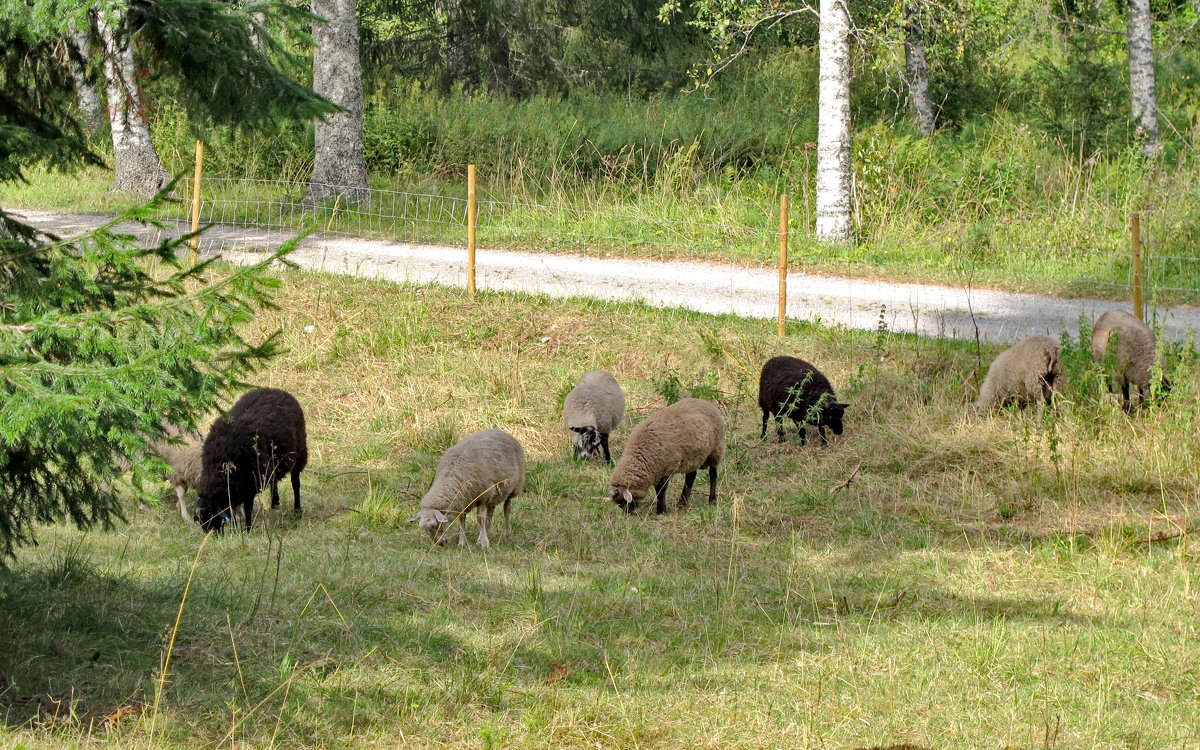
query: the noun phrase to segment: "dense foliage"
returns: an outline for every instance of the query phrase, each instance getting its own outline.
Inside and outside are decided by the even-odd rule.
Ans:
[[[148,441],[161,436],[165,422],[189,425],[276,349],[270,337],[260,343],[244,340],[237,329],[266,303],[276,282],[264,272],[287,248],[251,268],[215,275],[209,261],[190,264],[179,261],[183,238],[142,249],[134,236],[120,231],[122,221],[147,219],[158,207],[154,203],[131,211],[97,231],[64,240],[22,225],[19,214],[0,211],[0,559],[13,554],[16,545],[33,542],[36,524],[68,518],[81,527],[110,523],[122,515],[115,493],[124,465],[133,457],[135,487],[145,472]],[[329,110],[327,104],[287,78],[250,39],[250,29],[225,4],[206,0],[135,1],[128,9],[149,49],[150,72],[174,83],[193,123],[241,124],[290,112],[305,117]],[[72,108],[72,85],[61,63],[59,41],[67,20],[85,7],[66,3],[30,2],[0,13],[0,184],[22,179],[23,168],[45,164],[65,170],[100,161],[85,143]]]

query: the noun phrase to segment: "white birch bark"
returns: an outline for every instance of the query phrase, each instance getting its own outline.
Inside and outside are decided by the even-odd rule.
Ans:
[[[1157,111],[1155,77],[1149,0],[1129,0],[1127,20],[1128,56],[1132,112],[1138,129],[1138,138],[1142,143],[1143,153],[1147,156],[1152,156],[1161,152]]]
[[[838,242],[851,241],[850,81],[851,75],[849,38],[850,26],[846,0],[820,0],[817,174],[816,185],[816,234],[818,238]]]
[[[313,60],[313,90],[347,111],[318,118],[315,123],[315,159],[312,179],[306,201],[312,203],[340,195],[346,200],[359,202],[368,198],[363,138],[363,95],[356,0],[312,0],[312,12],[323,20],[313,21],[313,36],[316,43]]]
[[[137,81],[130,36],[125,17],[119,7],[108,5],[96,14],[97,29],[102,49],[107,107],[113,144],[114,162],[113,191],[126,192],[145,198],[151,197],[169,182],[169,176],[163,166],[154,146],[143,109],[141,94]]]
[[[927,137],[933,134],[935,127],[933,110],[929,99],[926,51],[920,9],[910,3],[904,6],[905,33],[905,66],[908,88],[910,109],[919,132]]]
[[[73,80],[77,100],[87,131],[94,133],[99,132],[105,123],[105,117],[97,90],[87,75],[85,64],[91,57],[90,39],[87,32],[78,30],[73,22],[69,22],[69,43],[74,54],[68,53],[68,63]]]

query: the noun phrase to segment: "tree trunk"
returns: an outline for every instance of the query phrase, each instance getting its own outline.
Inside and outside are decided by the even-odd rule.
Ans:
[[[140,89],[137,83],[130,35],[123,12],[111,5],[96,13],[97,32],[101,43],[107,107],[113,143],[114,163],[113,191],[129,193],[149,199],[170,181],[155,149],[144,113]]]
[[[67,55],[69,68],[73,79],[77,100],[87,131],[93,134],[100,132],[105,123],[105,117],[97,90],[87,76],[86,63],[91,58],[90,35],[85,31],[76,30],[74,22],[69,22],[69,44],[71,48]]]
[[[250,30],[250,39],[255,48],[260,52],[264,52],[264,46],[261,38],[258,33],[258,29],[266,22],[266,14],[262,12],[251,12],[252,24]]]
[[[312,12],[323,19],[313,22],[313,36],[316,43],[313,60],[313,90],[347,111],[324,116],[315,121],[315,162],[306,202],[313,203],[340,195],[345,200],[360,202],[369,198],[363,140],[363,95],[356,0],[312,0]]]
[[[446,74],[451,83],[459,83],[465,88],[472,88],[479,80],[473,68],[469,40],[466,33],[467,20],[464,5],[466,0],[439,0],[437,6],[445,15],[445,58]]]
[[[842,242],[851,241],[851,171],[850,148],[850,91],[849,16],[845,0],[820,0],[818,120],[818,158],[816,188],[816,235],[820,239]]]
[[[905,67],[909,93],[909,105],[919,132],[927,137],[933,134],[935,127],[935,121],[932,107],[929,100],[926,50],[920,10],[910,3],[904,6],[905,32]]]
[[[1147,156],[1153,156],[1161,151],[1157,113],[1154,59],[1152,43],[1150,5],[1148,0],[1129,0],[1127,23],[1128,52],[1132,113],[1138,128],[1138,139],[1143,143],[1143,153]]]

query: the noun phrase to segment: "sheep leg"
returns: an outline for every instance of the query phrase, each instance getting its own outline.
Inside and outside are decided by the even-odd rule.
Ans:
[[[804,425],[805,424],[796,419],[796,423],[799,437],[800,445],[802,446],[806,445],[806,430]]]
[[[770,417],[770,413],[767,409],[763,409],[762,422],[762,429],[760,435],[760,439],[765,439],[766,437],[767,428]]]
[[[490,523],[491,511],[491,507],[485,503],[481,503],[478,507],[478,512],[480,527],[480,532],[477,541],[478,546],[485,549],[490,548],[490,542],[488,536],[488,530]]]
[[[1122,380],[1122,389],[1123,409],[1129,414],[1132,410],[1132,406],[1130,398],[1129,380]]]
[[[185,499],[186,490],[182,484],[176,484],[175,488],[177,496],[178,508],[185,522],[189,522],[192,520],[190,515],[187,510]]]
[[[278,489],[278,481],[276,478],[272,478],[271,483],[271,508],[277,508],[280,504]]]
[[[782,412],[775,415],[776,427],[778,442],[783,443],[785,440],[784,417]]]
[[[686,508],[690,500],[693,484],[696,477],[696,471],[685,473],[684,485],[683,490],[678,503],[679,508]]]
[[[666,495],[667,487],[670,479],[669,475],[657,483],[655,487],[656,495],[656,514],[663,515],[666,511]]]
[[[604,455],[605,461],[606,463],[611,465],[613,463],[609,446],[609,435],[606,433],[600,433],[600,440]]]
[[[717,490],[718,470],[717,466],[709,466],[709,501],[710,505],[716,504],[717,498]]]
[[[244,504],[245,521],[244,532],[250,532],[252,526],[253,506],[254,501],[252,496],[247,498]],[[234,512],[231,506],[229,510],[230,519],[232,519]]]
[[[299,471],[293,470],[291,474],[291,481],[294,498],[294,516],[302,516],[302,511],[300,495],[300,478]]]
[[[511,540],[512,536],[511,521],[510,512],[511,514],[511,504],[512,496],[508,496],[503,503],[503,510],[505,525],[505,540]]]
[[[469,508],[468,511],[462,511],[455,517],[458,523],[459,533],[459,546],[466,546],[467,542],[466,517],[469,511]]]

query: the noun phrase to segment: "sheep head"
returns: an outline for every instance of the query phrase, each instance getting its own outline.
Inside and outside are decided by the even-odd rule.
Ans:
[[[577,451],[577,457],[583,461],[601,455],[602,444],[600,434],[594,426],[586,426],[582,427],[572,426],[568,428],[573,432],[573,444]]]
[[[645,497],[646,493],[646,489],[632,489],[625,485],[615,484],[611,486],[611,499],[621,508],[630,513],[634,512],[639,501]]]
[[[445,513],[436,509],[423,508],[410,518],[408,522],[417,522],[419,529],[428,533],[432,541],[439,546],[444,546],[449,529],[450,519]]]

